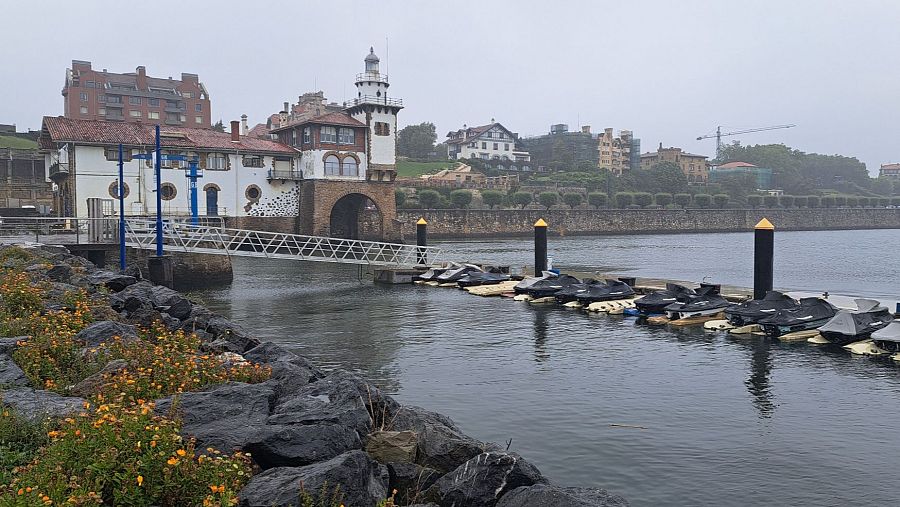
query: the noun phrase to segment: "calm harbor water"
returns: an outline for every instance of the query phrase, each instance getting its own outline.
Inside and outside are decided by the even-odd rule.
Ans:
[[[788,344],[687,330],[649,328],[617,316],[594,316],[560,308],[537,308],[503,298],[476,298],[457,290],[407,286],[387,287],[358,280],[356,269],[322,264],[234,259],[234,284],[194,294],[211,308],[232,317],[262,338],[280,342],[326,367],[346,367],[366,376],[404,403],[418,405],[450,415],[469,435],[488,441],[507,442],[558,484],[601,486],[626,497],[634,505],[897,505],[900,499],[893,477],[900,464],[895,427],[900,419],[900,368],[887,361],[856,357],[803,344]],[[551,251],[558,267],[694,280],[710,275],[719,283],[751,285],[752,234],[712,234],[590,237],[551,239]],[[781,232],[777,235],[776,286],[896,299],[900,290],[900,231]],[[442,243],[459,257],[517,265],[532,263],[529,239]]]

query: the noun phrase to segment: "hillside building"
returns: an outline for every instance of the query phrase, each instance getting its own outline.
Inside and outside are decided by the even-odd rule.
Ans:
[[[62,93],[64,100],[64,118],[109,121],[158,123],[168,126],[199,128],[211,128],[210,97],[205,87],[196,74],[182,73],[181,79],[149,77],[144,66],[137,67],[135,73],[113,73],[106,70],[98,71],[93,69],[90,61],[72,60],[72,68],[66,70],[66,77]]]
[[[708,183],[715,183],[728,176],[733,175],[752,174],[756,180],[756,188],[762,190],[772,189],[774,171],[769,168],[762,168],[746,162],[733,161],[710,168],[708,174]]]
[[[618,136],[614,136],[612,128],[606,128],[599,136],[597,144],[598,155],[598,166],[602,169],[606,169],[617,175],[621,175],[628,170],[635,169],[640,166],[640,140],[635,138],[631,130],[621,130]]]
[[[709,168],[706,156],[685,152],[680,148],[670,147],[666,148],[660,143],[657,151],[645,153],[640,156],[640,165],[642,169],[649,169],[654,165],[663,162],[672,162],[679,166],[687,179],[689,184],[702,184],[708,182]]]
[[[591,126],[582,126],[580,131],[570,132],[568,125],[563,124],[552,125],[548,134],[520,139],[523,149],[529,152],[533,167],[541,167],[553,169],[559,169],[567,166],[574,168],[582,164],[588,164],[593,167],[598,166],[599,157],[597,136],[591,133]]]
[[[900,180],[900,163],[891,163],[887,164],[883,164],[880,166],[879,177],[883,177],[887,178]]]
[[[531,155],[521,147],[519,143],[518,135],[505,128],[502,124],[492,121],[492,123],[476,127],[468,127],[464,125],[462,129],[447,133],[448,156],[452,159],[459,160],[474,158],[480,159],[487,165],[500,170],[512,170],[531,171]]]

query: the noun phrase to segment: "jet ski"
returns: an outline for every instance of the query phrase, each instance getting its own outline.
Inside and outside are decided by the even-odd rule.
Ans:
[[[475,272],[484,272],[481,268],[472,264],[464,264],[454,269],[450,269],[437,276],[435,280],[440,283],[450,283],[455,282],[467,274]]]
[[[801,298],[797,307],[782,309],[767,317],[756,321],[766,335],[775,337],[794,332],[815,329],[821,326],[833,318],[837,312],[837,308],[828,302],[817,297]]]
[[[685,301],[677,301],[665,307],[666,316],[671,320],[675,320],[692,317],[700,317],[713,315],[720,312],[732,304],[710,287],[705,287],[687,297]]]
[[[595,285],[591,287],[586,291],[577,295],[577,300],[584,305],[588,305],[595,302],[618,300],[626,299],[634,295],[634,290],[626,283],[619,280],[606,280],[606,283],[602,285]]]
[[[484,285],[498,284],[504,281],[510,280],[510,276],[508,274],[489,272],[470,272],[457,280],[457,284],[461,288]]]
[[[540,281],[545,280],[551,278],[555,278],[559,276],[558,274],[550,271],[543,271],[541,276],[535,277],[529,277],[524,279],[517,284],[513,289],[516,294],[527,294],[526,290],[536,283]]]
[[[581,282],[578,278],[564,274],[560,274],[559,276],[538,281],[526,289],[525,293],[535,299],[553,296],[562,289]]]
[[[587,291],[593,287],[601,286],[605,286],[606,282],[588,278],[579,283],[570,285],[558,291],[554,295],[558,303],[563,304],[576,301],[578,296],[579,295]]]
[[[686,302],[688,297],[697,294],[694,290],[678,284],[670,283],[666,283],[666,289],[641,297],[635,301],[635,306],[640,315],[659,315],[665,313],[665,307],[671,304],[679,301]]]
[[[450,269],[455,269],[459,267],[459,264],[451,263],[448,267],[436,268],[432,268],[417,276],[413,277],[413,281],[421,281],[425,282],[430,281],[435,281],[437,277],[445,272]]]
[[[858,310],[839,310],[835,316],[818,329],[821,336],[830,342],[839,345],[844,345],[869,338],[872,333],[887,326],[893,320],[893,316],[887,308],[880,305],[878,301],[867,299],[856,299]]]
[[[775,315],[778,311],[783,310],[791,309],[799,307],[800,303],[785,294],[778,291],[768,291],[763,299],[755,300],[751,300],[731,307],[726,310],[725,316],[729,323],[734,326],[739,327],[756,323],[761,320]]]
[[[900,320],[894,320],[886,326],[872,333],[871,338],[876,346],[886,351],[895,353],[900,352]]]

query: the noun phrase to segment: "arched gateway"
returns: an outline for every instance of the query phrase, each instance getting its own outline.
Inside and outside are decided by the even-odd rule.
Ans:
[[[396,218],[395,185],[391,182],[308,180],[302,183],[300,201],[300,234],[380,241],[400,241],[400,230]]]

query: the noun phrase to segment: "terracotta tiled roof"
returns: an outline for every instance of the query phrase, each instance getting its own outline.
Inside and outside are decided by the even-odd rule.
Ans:
[[[269,134],[269,130],[266,126],[266,124],[260,123],[250,129],[247,134],[248,137],[258,138],[267,136]]]
[[[744,162],[737,161],[731,162],[723,164],[718,166],[718,168],[723,169],[728,169],[742,167],[757,167],[753,164],[748,163]]]
[[[273,128],[271,132],[276,132],[295,127],[307,124],[319,124],[343,126],[356,127],[366,127],[365,124],[353,118],[349,115],[343,112],[331,112],[315,117],[294,122],[282,127]]]
[[[98,121],[74,119],[62,117],[44,117],[42,133],[42,146],[49,147],[58,142],[73,142],[85,144],[108,145],[126,144],[132,146],[149,146],[155,144],[155,125],[139,123]],[[239,142],[232,142],[230,133],[223,133],[208,129],[161,126],[162,144],[165,148],[187,148],[221,150],[234,150],[289,154],[296,154],[296,150],[288,146],[274,141],[242,135]]]

